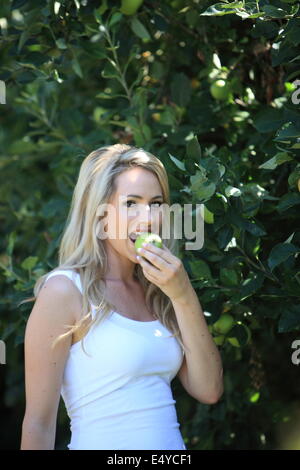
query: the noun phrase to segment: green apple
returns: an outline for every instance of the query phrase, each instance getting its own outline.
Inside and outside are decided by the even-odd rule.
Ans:
[[[214,215],[211,211],[210,212],[204,204],[204,221],[209,224],[213,224],[214,222]]]
[[[245,325],[240,322],[238,322],[238,325],[242,326],[244,328],[247,335],[247,339],[246,339],[244,344],[242,345],[244,346],[248,344],[251,338],[251,332],[249,328]],[[233,346],[237,347],[241,347],[240,341],[235,337],[234,336],[232,337],[227,337],[227,341]]]
[[[213,337],[213,339],[216,345],[222,345],[224,342],[225,337],[224,335],[221,335]]]
[[[230,94],[230,88],[228,84],[225,80],[219,80],[221,79],[217,80],[211,84],[210,89],[211,94],[215,99],[220,100],[226,100],[229,98]]]
[[[143,243],[151,243],[158,247],[158,248],[162,248],[162,241],[159,235],[147,232],[143,232],[135,241],[135,248],[137,252],[138,248],[141,248]]]
[[[236,337],[230,337],[232,338],[227,338],[227,340],[231,345],[236,347],[240,347],[240,344]]]
[[[224,335],[228,333],[233,326],[234,324],[234,319],[231,315],[227,314],[222,314],[220,318],[213,324],[213,330],[218,333]]]
[[[137,10],[141,5],[143,2],[143,0],[122,0],[120,11],[124,14],[127,15],[131,15],[135,14]]]

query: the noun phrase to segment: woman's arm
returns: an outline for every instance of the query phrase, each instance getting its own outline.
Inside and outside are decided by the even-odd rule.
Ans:
[[[25,376],[26,408],[22,427],[21,450],[54,449],[56,428],[57,413],[59,404],[62,380],[65,366],[72,340],[72,335],[62,340],[51,350],[51,343],[61,334],[66,333],[64,326],[74,324],[76,318],[74,314],[79,307],[79,293],[70,279],[62,275],[58,275],[49,279],[42,288],[34,305],[26,326],[24,346],[25,360]]]
[[[202,403],[211,404],[216,403],[220,398],[223,393],[223,370],[221,356],[219,351],[213,340],[211,333],[209,331],[201,306],[196,293],[192,286],[186,289],[185,295],[175,298],[172,302],[175,312],[182,337],[183,342],[186,348],[184,362],[178,374],[180,381],[189,394]]]
[[[36,423],[33,418],[28,418],[24,417],[22,428],[21,446],[20,450],[54,450],[56,430],[56,425],[50,427],[36,421]]]

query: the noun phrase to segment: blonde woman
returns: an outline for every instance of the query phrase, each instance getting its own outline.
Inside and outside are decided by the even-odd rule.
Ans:
[[[186,450],[180,430],[170,384],[177,374],[185,390],[199,402],[212,404],[218,401],[223,392],[222,366],[220,355],[208,329],[199,301],[181,261],[175,254],[176,248],[173,238],[163,239],[162,249],[152,245],[143,249],[138,260],[133,241],[140,232],[149,231],[159,234],[162,224],[161,204],[170,205],[168,179],[163,163],[148,151],[127,145],[117,144],[100,148],[90,153],[82,163],[73,196],[65,230],[59,248],[59,266],[38,279],[34,287],[34,305],[28,320],[25,333],[25,373],[26,407],[22,428],[21,449],[54,449],[58,406],[61,394],[70,420],[71,438],[68,450],[133,449]]]

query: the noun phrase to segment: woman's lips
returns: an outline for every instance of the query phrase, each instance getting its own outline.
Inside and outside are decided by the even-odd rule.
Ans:
[[[129,237],[128,241],[129,239],[129,244],[133,246],[134,249],[135,247],[135,241],[132,241]]]

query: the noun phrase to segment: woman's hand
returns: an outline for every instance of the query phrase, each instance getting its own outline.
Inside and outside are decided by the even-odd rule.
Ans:
[[[138,260],[143,270],[145,277],[151,282],[160,288],[170,299],[172,301],[178,298],[183,298],[188,297],[189,289],[192,288],[188,275],[180,259],[173,255],[169,249],[164,244],[162,248],[157,248],[153,243],[148,243],[141,248],[138,252],[139,256]],[[142,258],[145,257],[149,262]]]

